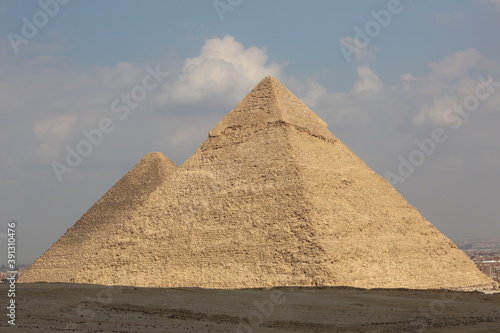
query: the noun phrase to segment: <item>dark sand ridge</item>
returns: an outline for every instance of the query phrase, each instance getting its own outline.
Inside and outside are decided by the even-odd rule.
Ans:
[[[276,79],[267,76],[210,132],[208,138],[184,164],[178,168],[162,155],[147,156],[118,183],[21,276],[20,282],[48,281],[153,287],[253,288],[283,286],[350,286],[368,288],[409,288],[413,289],[491,287],[493,282],[479,271],[466,255],[432,225],[385,180],[373,171],[328,130],[326,124]]]

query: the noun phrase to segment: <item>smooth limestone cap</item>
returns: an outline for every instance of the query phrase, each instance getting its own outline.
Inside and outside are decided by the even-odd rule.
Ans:
[[[264,123],[282,122],[293,125],[307,131],[311,134],[329,140],[335,139],[331,132],[329,131],[325,122],[320,118],[292,93],[275,78],[269,76],[261,80],[253,90],[228,114],[215,126],[209,134],[211,136],[219,136],[226,128],[233,127],[244,127]]]

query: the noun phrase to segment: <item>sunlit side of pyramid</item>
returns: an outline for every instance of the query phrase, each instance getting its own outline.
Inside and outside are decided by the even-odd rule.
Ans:
[[[107,247],[105,260],[96,260],[91,252],[84,259],[102,264],[85,271],[80,270],[64,281],[87,283],[167,287],[244,288],[252,287],[337,285],[374,288],[451,288],[492,285],[492,281],[481,273],[469,259],[447,238],[436,229],[383,178],[379,176],[328,131],[326,124],[274,78],[266,77],[211,131],[208,138],[190,158],[153,191],[145,195],[141,203],[123,224],[110,225],[105,237],[122,237],[123,249],[114,253]],[[142,252],[140,262],[111,260],[113,254],[120,258],[132,247],[139,247]],[[43,279],[36,275],[38,260],[31,271],[32,281]],[[61,269],[58,278],[72,274]],[[58,281],[47,276],[45,281]],[[62,257],[50,259],[56,263]],[[133,228],[141,232],[130,233]]]
[[[92,281],[96,275],[105,275],[111,280],[122,267],[127,267],[129,275],[133,274],[134,269],[141,270],[144,258],[141,246],[148,238],[148,234],[144,233],[140,225],[135,225],[130,222],[135,220],[135,214],[142,209],[146,197],[171,175],[178,167],[161,153],[149,153],[111,188],[108,192],[89,209],[74,226],[69,229],[20,277],[19,282],[34,282],[38,281],[88,283]]]

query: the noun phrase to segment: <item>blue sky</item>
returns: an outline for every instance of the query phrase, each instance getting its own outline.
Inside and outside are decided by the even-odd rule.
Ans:
[[[179,165],[196,150],[219,120],[266,75],[274,75],[330,125],[329,129],[379,174],[400,176],[394,186],[440,230],[452,239],[500,237],[500,214],[498,210],[500,156],[498,127],[500,120],[500,59],[500,0],[443,1],[409,0],[361,1],[251,1],[247,0],[167,1],[82,1],[44,0],[40,1],[0,1],[0,188],[1,221],[18,220],[21,263],[30,263],[44,251],[126,172],[148,152],[161,151]],[[75,149],[85,137],[82,131],[96,129],[104,118],[111,120],[115,126],[70,173],[63,173],[61,182],[54,172],[53,162],[64,163],[68,146]],[[112,107],[113,101],[142,87],[144,77],[157,69],[166,74],[130,111],[124,119]],[[442,129],[446,139],[442,142],[434,142],[435,148],[419,162],[423,150],[414,142],[429,142],[435,129]],[[463,116],[453,107],[473,100],[478,88],[483,94],[475,109]],[[409,176],[401,177],[401,158],[408,161],[411,157],[418,162]],[[36,32],[26,36],[26,24],[36,24]],[[373,15],[391,14],[382,25]],[[354,51],[347,59],[342,50],[347,44]],[[359,30],[370,38],[365,45],[357,34]],[[490,92],[483,84],[489,80]]]

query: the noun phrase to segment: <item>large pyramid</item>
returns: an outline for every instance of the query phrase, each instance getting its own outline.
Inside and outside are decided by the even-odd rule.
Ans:
[[[208,138],[190,158],[176,170],[174,165],[158,155],[147,157],[129,173],[137,181],[132,189],[118,184],[127,182],[126,176],[99,201],[64,235],[21,276],[20,282],[45,281],[164,287],[238,288],[284,286],[349,286],[371,288],[455,288],[478,286],[489,287],[493,282],[479,271],[469,259],[414,208],[383,178],[378,175],[328,131],[326,124],[274,78],[266,77],[210,132]],[[157,164],[150,173],[134,171],[142,163],[145,169],[152,163]],[[135,195],[130,205],[124,203]],[[120,192],[115,187],[125,187]],[[100,213],[90,214],[94,209]]]

